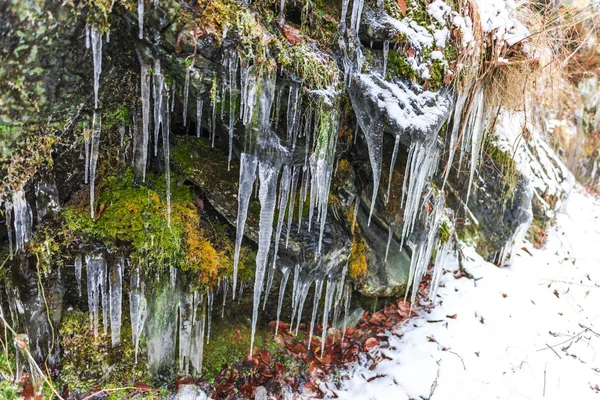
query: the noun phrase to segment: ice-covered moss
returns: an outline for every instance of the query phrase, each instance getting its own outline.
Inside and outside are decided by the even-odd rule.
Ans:
[[[60,377],[58,383],[68,385],[71,390],[78,390],[83,392],[93,389],[106,389],[130,386],[139,381],[148,381],[149,377],[143,353],[138,356],[138,364],[135,363],[134,350],[130,340],[124,340],[115,348],[111,347],[111,340],[110,335],[101,335],[95,340],[93,333],[89,328],[89,315],[83,311],[73,310],[64,312],[59,331],[63,352]],[[122,338],[131,337],[130,323],[122,324]],[[126,390],[121,394],[127,394]]]

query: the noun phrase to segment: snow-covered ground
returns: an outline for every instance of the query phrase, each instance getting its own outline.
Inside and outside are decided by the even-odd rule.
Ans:
[[[391,336],[390,347],[378,350],[386,357],[375,366],[362,364],[349,371],[350,377],[336,393],[341,399],[461,399],[599,399],[600,371],[600,277],[600,200],[588,196],[579,188],[571,193],[564,211],[558,215],[555,227],[551,228],[545,249],[535,250],[528,242],[522,245],[511,267],[499,268],[483,260],[471,249],[465,249],[466,260],[465,267],[476,279],[455,279],[450,271],[458,268],[456,261],[447,265],[438,294],[438,306],[429,313],[415,318],[409,326]]]

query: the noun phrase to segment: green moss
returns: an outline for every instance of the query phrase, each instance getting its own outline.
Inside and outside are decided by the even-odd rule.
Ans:
[[[0,380],[0,398],[4,399],[5,400],[17,400],[22,398],[19,394],[17,389],[15,385],[6,380]]]
[[[434,60],[431,65],[430,70],[431,78],[429,79],[430,89],[436,91],[442,88],[444,79],[444,66],[440,60]]]
[[[100,332],[98,339],[94,338],[93,333],[89,328],[89,315],[82,311],[75,310],[64,312],[59,330],[63,352],[59,382],[54,383],[57,388],[62,384],[68,384],[71,390],[87,391],[93,389],[105,389],[132,386],[136,381],[149,381],[144,354],[138,354],[138,363],[135,365],[134,349],[129,339],[131,335],[130,323],[126,321],[122,324],[121,335],[121,343],[113,349],[110,334],[105,335]],[[110,398],[118,398],[120,394],[116,393],[116,396]],[[121,395],[127,394],[125,390]]]
[[[487,135],[484,145],[484,151],[486,155],[492,162],[496,170],[503,176],[503,180],[506,187],[504,199],[506,203],[512,198],[518,182],[519,176],[519,172],[517,168],[516,163],[509,152],[501,149],[495,144],[492,135]]]
[[[445,220],[441,222],[440,227],[440,240],[441,244],[443,244],[447,243],[450,239],[453,233],[453,227],[450,221],[446,220]]]
[[[458,56],[458,50],[455,44],[450,42],[448,42],[444,50],[444,58],[449,62],[451,62],[457,60]]]
[[[75,205],[67,206],[63,212],[66,226],[70,233],[86,243],[101,243],[110,248],[116,248],[124,243],[132,248],[130,257],[139,265],[159,270],[166,265],[176,266],[199,277],[198,283],[212,285],[222,274],[230,269],[223,251],[216,250],[200,228],[200,217],[192,199],[192,194],[187,186],[171,185],[171,225],[168,224],[165,196],[166,190],[164,177],[147,176],[147,187],[135,185],[132,171],[128,170],[121,175],[108,177],[101,183],[96,220],[91,220],[88,207]]]
[[[393,49],[390,49],[388,55],[387,74],[389,81],[396,77],[412,80],[416,78],[416,73],[412,67],[399,52]]]

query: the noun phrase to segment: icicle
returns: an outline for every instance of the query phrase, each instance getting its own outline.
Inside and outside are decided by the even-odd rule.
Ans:
[[[452,245],[450,239],[445,243],[444,243],[437,253],[434,265],[434,268],[432,276],[431,287],[429,294],[429,298],[432,302],[435,299],[439,285],[441,277],[443,273],[446,261],[451,250]]]
[[[206,339],[206,343],[209,344],[210,340],[211,325],[212,315],[213,304],[214,300],[214,295],[213,290],[212,288],[208,290],[207,297],[208,302],[207,307],[208,307],[207,312],[207,326]]]
[[[14,192],[12,198],[15,238],[16,251],[24,250],[24,245],[32,239],[32,224],[33,218],[31,209],[26,199],[24,190],[21,189]]]
[[[195,302],[198,306],[194,305],[194,309],[200,306],[200,315],[196,317],[192,328],[191,345],[191,355],[190,359],[192,367],[196,375],[200,375],[202,371],[202,367],[204,343],[206,316],[206,305],[201,296],[199,299],[197,294],[195,294]]]
[[[292,228],[293,213],[294,209],[294,205],[296,194],[296,188],[298,183],[299,173],[300,170],[294,165],[293,169],[291,189],[291,193],[289,198],[288,213],[287,229],[286,238],[286,248],[288,248],[290,235]]]
[[[124,266],[124,259],[120,258],[112,267],[109,281],[110,313],[111,339],[112,347],[116,347],[120,342],[122,308],[122,278]]]
[[[289,90],[287,114],[287,142],[288,144],[292,142],[294,133],[296,129],[297,120],[299,116],[299,109],[298,105],[299,101],[299,87],[296,85],[292,85]]]
[[[351,18],[351,30],[357,33],[360,26],[360,21],[364,4],[364,0],[354,0]]]
[[[346,287],[345,301],[344,310],[344,318],[343,329],[342,338],[345,337],[345,336],[347,325],[348,318],[350,309],[351,295],[351,288],[349,284]]]
[[[280,18],[279,22],[280,26],[283,26],[285,23],[285,15],[284,10],[285,4],[285,0],[281,0],[280,3]]]
[[[304,206],[306,199],[308,191],[309,180],[309,170],[307,165],[302,168],[302,179],[298,204],[298,233],[300,233],[302,226],[302,218],[304,211]],[[316,194],[316,188],[312,189],[309,207],[309,212],[308,225],[307,229],[310,233],[312,223],[312,219]]]
[[[297,295],[299,288],[299,279],[300,267],[298,263],[295,268],[294,273],[292,292],[292,311],[291,318],[289,326],[289,330],[291,333],[297,306]]]
[[[389,251],[390,246],[393,236],[393,232],[392,225],[389,225],[388,230],[389,230],[388,234],[388,238],[386,248],[385,257],[384,262],[387,262]]]
[[[211,146],[214,147],[215,140],[216,134],[216,108],[217,102],[216,95],[211,97],[213,98],[211,100],[212,104],[211,125]]]
[[[90,317],[90,324],[96,338],[98,337],[99,313],[100,303],[102,303],[103,313],[103,324],[106,332],[106,324],[107,326],[105,307],[108,308],[106,302],[106,289],[107,267],[104,258],[100,255],[86,255],[87,280],[88,302],[88,306]]]
[[[138,144],[140,152],[139,159],[136,159],[136,168],[137,172],[142,174],[142,181],[145,182],[148,147],[149,136],[150,110],[150,81],[149,68],[140,53],[138,57],[141,65],[141,91],[142,113],[142,124],[143,128],[142,133],[142,141]]]
[[[193,61],[189,68],[186,69],[185,81],[184,86],[184,92],[183,97],[184,95],[183,106],[183,122],[184,128],[187,124],[187,112],[189,96],[190,74],[192,69],[193,69],[194,64]]]
[[[168,227],[171,228],[171,190],[170,167],[170,145],[169,141],[170,129],[170,114],[165,111],[163,116],[165,123],[163,129],[163,149],[165,161],[165,168],[166,190],[167,214],[167,219]],[[165,102],[169,103],[168,102],[168,96],[165,96]]]
[[[90,171],[90,208],[91,218],[94,219],[95,217],[95,204],[94,206],[95,198],[95,184],[96,170],[99,153],[100,138],[101,126],[101,117],[94,112],[93,116],[91,146]]]
[[[419,213],[422,194],[425,186],[427,182],[437,168],[439,156],[439,152],[436,140],[428,143],[413,142],[410,147],[408,161],[405,173],[405,184],[408,176],[408,189],[404,184],[403,191],[403,200],[406,196],[406,202],[404,205],[404,216],[401,245],[400,249],[402,249],[404,243],[404,239],[413,231],[414,224]]]
[[[389,200],[389,198],[391,186],[393,175],[393,170],[394,170],[400,143],[400,135],[396,135],[395,140],[394,148],[391,161],[389,174],[387,192],[386,191],[385,201],[386,205]]]
[[[75,259],[75,275],[77,283],[78,291],[80,298],[82,294],[81,284],[82,274],[82,258],[81,254],[78,254]]]
[[[279,194],[279,204],[278,208],[279,212],[274,244],[273,261],[270,271],[264,298],[263,309],[265,309],[267,300],[271,289],[274,273],[276,266],[280,239],[290,190],[291,184],[291,176],[290,167],[286,165],[283,169],[280,185]]]
[[[177,269],[175,268],[171,265],[170,267],[169,265],[169,276],[170,284],[172,288],[175,288],[176,283],[177,279]]]
[[[347,13],[350,0],[343,0],[342,3],[342,7],[340,23],[340,29],[343,30],[344,30],[346,25]]]
[[[276,200],[278,169],[265,163],[261,162],[259,166],[260,187],[259,194],[259,199],[261,207],[259,226],[259,240],[256,258],[256,267],[254,289],[252,328],[250,354],[253,348],[260,298],[263,288],[266,265],[272,237],[274,213],[276,205]]]
[[[98,110],[98,102],[99,82],[100,76],[102,69],[101,62],[102,64],[102,35],[95,27],[91,27],[90,33],[92,49],[94,70],[94,98],[95,104],[94,108]]]
[[[143,31],[144,11],[144,0],[138,0],[138,14],[139,34],[139,39],[143,39],[144,37]]]
[[[10,200],[6,200],[5,205],[5,221],[7,229],[7,233],[9,244],[9,256],[10,260],[13,260],[13,242],[12,227],[11,223],[13,207],[12,209],[12,203]],[[0,313],[1,311],[1,306],[0,308]]]
[[[233,143],[235,119],[235,104],[237,88],[237,67],[238,57],[237,52],[231,51],[226,58],[227,62],[227,67],[229,78],[228,84],[229,90],[229,120],[228,131],[229,135],[228,168],[228,172],[230,169],[233,150]]]
[[[199,139],[201,135],[202,115],[202,110],[203,104],[202,100],[198,99],[197,99],[196,103],[197,107],[196,109],[197,115],[196,113],[197,131],[197,136]]]
[[[443,209],[445,202],[444,196],[440,193],[433,201],[434,202],[432,211],[426,215],[425,227],[425,231],[428,235],[415,244],[411,244],[412,254],[409,275],[405,297],[405,300],[409,291],[412,286],[411,303],[415,302],[418,290],[416,290],[429,264],[432,255],[438,241],[440,220],[443,214]],[[432,196],[432,189],[426,197],[426,201],[430,200]]]
[[[173,112],[175,107],[175,97],[176,90],[175,92],[176,86],[174,81],[173,81],[171,90],[172,92],[171,104],[171,108],[170,111]]]
[[[120,147],[122,147],[124,146],[124,142],[125,134],[126,130],[125,125],[121,125],[120,130]]]
[[[303,310],[310,287],[310,283],[299,283],[297,293],[298,299],[296,300],[297,314],[297,323],[295,332],[296,336],[298,333],[302,317]],[[291,325],[290,328],[291,330]]]
[[[130,317],[132,333],[132,341],[135,351],[135,362],[137,365],[137,360],[140,338],[143,331],[144,325],[147,315],[147,303],[144,292],[145,292],[145,284],[141,277],[139,266],[131,273],[130,286]]]
[[[328,320],[333,298],[335,291],[335,285],[330,278],[327,283],[327,286],[325,300],[323,315],[322,329],[321,348],[321,355],[325,354],[324,353],[325,341],[327,336],[327,332]]]
[[[193,293],[183,293],[179,303],[179,373],[183,375],[187,375],[189,370],[189,364],[191,353],[191,337],[195,314],[194,302],[195,294]]]
[[[228,284],[228,280],[226,278],[223,282],[223,300],[221,314],[221,318],[223,318],[224,317],[226,302],[229,286]]]
[[[466,200],[465,201],[465,205],[467,205],[469,200],[474,175],[479,162],[480,150],[483,137],[483,131],[482,127],[484,115],[483,114],[484,109],[483,104],[483,90],[479,89],[475,95],[475,110],[471,113],[472,119],[470,117],[468,121],[471,139],[471,157],[469,181]]]
[[[313,306],[311,320],[309,331],[308,347],[310,350],[311,346],[312,338],[314,330],[314,326],[316,318],[318,311],[318,307],[322,292],[323,285],[324,281],[318,278],[315,282],[314,298],[313,302]],[[300,321],[299,319],[298,325]]]
[[[152,293],[152,301],[148,302],[148,318],[145,325],[148,370],[155,376],[166,369],[170,369],[176,363],[177,347],[176,348],[178,326],[177,315],[177,311],[180,299],[183,294],[178,290],[174,290],[167,282],[163,284],[158,280]],[[156,277],[159,278],[157,273]]]
[[[442,192],[445,187],[452,165],[456,149],[457,142],[459,133],[459,129],[462,122],[462,114],[467,98],[466,92],[462,92],[458,94],[454,107],[452,129],[450,139],[448,158],[442,187]]]
[[[389,49],[389,41],[385,40],[383,44],[383,73],[382,78],[385,79],[386,79],[387,66]],[[377,0],[379,1],[381,0]]]
[[[40,180],[36,181],[35,186],[36,203],[37,219],[38,223],[48,216],[55,218],[57,217],[60,211],[58,190],[51,175],[47,180]]]
[[[280,284],[279,293],[277,313],[277,320],[275,332],[275,336],[277,335],[278,331],[279,324],[282,306],[286,287],[289,276],[291,272],[291,268],[284,268],[282,271],[283,274],[282,279]]]
[[[154,88],[154,152],[155,158],[158,154],[158,144],[159,132],[162,124],[164,126],[163,113],[163,97],[164,81],[164,77],[161,72],[161,67],[160,60],[156,58],[154,65],[154,74],[153,78]]]
[[[87,125],[88,124],[84,123],[84,129],[83,133],[84,137],[85,161],[84,172],[84,184],[88,184],[89,178],[89,170],[90,160],[89,162],[90,154],[90,145],[91,133],[92,132],[87,129]]]
[[[85,48],[88,49],[89,49],[91,45],[90,40],[90,25],[86,23],[85,28],[84,34],[85,38]]]
[[[309,209],[309,227],[310,225],[310,217],[314,202],[318,209],[318,220],[320,223],[320,229],[318,245],[316,253],[317,258],[321,254],[321,250],[328,208],[329,193],[333,171],[334,158],[337,139],[336,129],[338,116],[336,112],[331,112],[328,118],[322,118],[319,123],[321,135],[325,136],[324,140],[318,140],[318,146],[311,157],[311,205]]]
[[[255,178],[255,174],[258,164],[257,156],[245,153],[242,153],[240,157],[240,173],[238,195],[238,211],[237,216],[236,239],[234,258],[233,289],[233,298],[235,298],[235,292],[237,284],[237,276],[240,252],[242,240],[243,238],[249,203]]]
[[[348,260],[342,271],[341,279],[338,283],[337,288],[334,304],[334,316],[332,326],[338,326],[339,315],[340,311],[340,305],[344,294],[345,282],[345,278],[347,274],[349,262]]]

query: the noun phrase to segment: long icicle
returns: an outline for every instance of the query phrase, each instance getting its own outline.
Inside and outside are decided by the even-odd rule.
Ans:
[[[256,328],[260,298],[264,282],[264,275],[271,242],[273,227],[273,221],[276,204],[276,200],[278,168],[261,162],[259,166],[260,187],[259,192],[259,199],[261,206],[259,225],[259,243],[256,258],[256,271],[255,275],[252,324],[250,355],[252,352]]]
[[[269,276],[265,293],[263,305],[263,310],[265,309],[267,301],[271,288],[276,267],[279,244],[289,195],[291,183],[291,176],[290,167],[286,165],[283,169],[280,185],[279,196],[279,213],[274,243],[273,260],[272,266],[269,272]]]
[[[242,153],[240,157],[240,173],[238,195],[238,207],[236,233],[236,239],[234,255],[234,267],[232,291],[232,295],[234,299],[237,285],[237,277],[242,238],[243,240],[245,226],[250,198],[251,197],[258,164],[258,160],[256,156],[251,154]]]
[[[283,269],[283,274],[282,279],[280,285],[278,302],[277,315],[277,320],[275,332],[275,336],[277,335],[278,331],[281,312],[283,301],[285,291],[288,279],[291,272],[291,268],[287,268]]]

